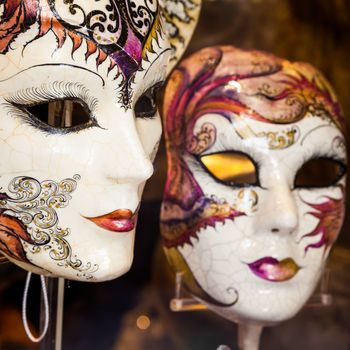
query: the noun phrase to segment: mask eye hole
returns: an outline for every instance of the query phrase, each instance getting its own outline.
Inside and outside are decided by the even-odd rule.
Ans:
[[[303,164],[296,174],[294,185],[295,188],[319,188],[332,186],[336,184],[342,177],[346,171],[346,166],[339,161],[332,158],[318,158],[310,160]]]
[[[243,153],[231,151],[229,152],[224,152],[200,156],[200,161],[205,170],[215,179],[219,182],[223,183],[226,185],[239,187],[250,186],[258,186],[258,178],[256,166],[250,157]]]
[[[162,87],[163,83],[164,82],[159,82],[151,87],[147,90],[140,96],[136,102],[134,107],[136,118],[140,118],[149,119],[153,118],[157,111],[156,96],[158,90]]]
[[[25,110],[33,117],[41,123],[47,126],[55,128],[63,128],[67,129],[72,128],[78,129],[87,127],[94,124],[94,120],[91,116],[91,112],[85,103],[81,100],[75,99],[77,100],[61,99],[63,100],[58,100],[41,103],[29,106],[25,106]]]

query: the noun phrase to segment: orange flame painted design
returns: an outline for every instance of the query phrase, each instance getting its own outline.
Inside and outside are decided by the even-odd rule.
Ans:
[[[27,258],[21,241],[22,240],[28,243],[33,244],[35,243],[31,238],[22,222],[15,217],[4,214],[0,214],[0,250],[4,253],[11,258],[15,259],[22,262],[31,263]]]
[[[109,71],[118,66],[124,78],[121,86],[123,91],[122,99],[123,105],[128,106],[131,96],[129,85],[135,72],[140,68],[142,59],[147,59],[148,52],[153,52],[152,39],[158,40],[158,36],[161,35],[161,23],[159,19],[159,9],[152,10],[148,7],[133,8],[133,4],[127,0],[112,0],[105,7],[105,11],[90,10],[89,12],[70,0],[64,2],[71,15],[76,14],[78,10],[84,15],[84,22],[79,24],[69,23],[58,14],[56,7],[55,0],[11,0],[3,2],[3,13],[0,20],[0,54],[6,54],[11,48],[11,44],[20,34],[25,32],[37,22],[39,26],[37,35],[30,41],[26,45],[44,36],[50,32],[54,34],[57,42],[57,48],[61,48],[69,36],[73,44],[72,55],[85,42],[87,47],[85,57],[86,61],[91,55],[96,54],[96,66],[99,66],[109,58]],[[107,38],[101,38],[96,34],[98,30]],[[105,26],[107,19],[114,23]],[[142,8],[142,16],[136,11]],[[95,22],[92,23],[91,17],[95,17]],[[144,30],[145,25],[148,30]]]

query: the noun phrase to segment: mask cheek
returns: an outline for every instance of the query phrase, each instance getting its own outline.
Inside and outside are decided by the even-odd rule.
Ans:
[[[250,187],[252,188],[246,188],[240,189],[235,191],[234,199],[235,205],[238,211],[243,212],[248,216],[253,215],[258,211],[259,197],[258,191],[256,188]]]
[[[336,186],[322,189],[308,190],[303,190],[299,191],[299,205],[304,217],[303,223],[299,239],[299,243],[303,248],[306,257],[309,255],[313,255],[315,251],[320,251],[325,259],[331,248],[335,242],[338,236],[344,219],[345,207],[345,187],[342,185]]]
[[[19,136],[6,140],[0,139],[1,155],[0,165],[1,169],[1,173],[4,174],[0,179],[0,187],[9,182],[5,179],[11,179],[5,174],[12,173],[28,173],[32,167],[33,158],[32,151],[32,144],[26,141],[24,137]]]

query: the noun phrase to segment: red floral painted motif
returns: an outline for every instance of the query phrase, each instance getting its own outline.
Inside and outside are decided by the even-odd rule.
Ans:
[[[181,206],[173,203],[168,209],[167,207],[168,203],[164,203],[162,209],[163,210],[162,217],[161,226],[165,247],[170,248],[176,246],[183,246],[185,243],[192,244],[191,238],[198,239],[198,232],[202,229],[209,227],[214,227],[219,222],[223,223],[227,220],[232,220],[237,217],[245,214],[238,211],[225,202],[221,202],[214,198],[208,198],[203,195],[195,202],[192,208],[187,211],[182,209]]]
[[[23,248],[22,241],[26,242],[30,244],[34,244],[35,243],[31,238],[26,228],[21,221],[20,221],[15,217],[5,214],[0,214],[0,250],[4,253],[9,257],[19,261],[32,264],[27,258],[25,252]]]
[[[346,131],[345,118],[343,117],[340,105],[332,89],[322,75],[316,71],[313,67],[305,63],[298,63],[294,65],[298,68],[294,74],[286,74],[286,79],[281,81],[281,83],[285,83],[286,87],[283,92],[276,96],[274,96],[274,99],[278,99],[288,97],[291,102],[294,99],[304,102],[301,117],[304,117],[306,113],[310,113],[315,116],[326,118],[330,118],[337,126],[340,129],[345,132]]]
[[[310,244],[305,248],[305,253],[311,248],[319,248],[324,247],[324,253],[326,253],[336,240],[342,224],[344,217],[344,188],[345,187],[341,186],[342,193],[342,197],[339,199],[335,199],[330,197],[326,197],[326,201],[319,204],[306,203],[316,211],[306,213],[313,216],[319,220],[315,228],[309,233],[303,236],[303,239],[307,237],[314,237],[320,235],[320,238],[318,242]]]

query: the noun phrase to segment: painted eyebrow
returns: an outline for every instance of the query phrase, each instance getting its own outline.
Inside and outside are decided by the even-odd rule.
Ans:
[[[102,82],[102,85],[104,88],[105,84],[105,80],[97,73],[87,68],[78,66],[76,65],[60,63],[47,63],[49,64],[44,64],[34,65],[28,68],[24,69],[9,77],[0,81],[0,83],[5,82],[19,75],[24,72],[25,72],[34,68],[45,67],[55,66],[55,67],[59,66],[60,67],[64,66],[74,68],[79,69],[90,72],[91,73],[98,77]]]

